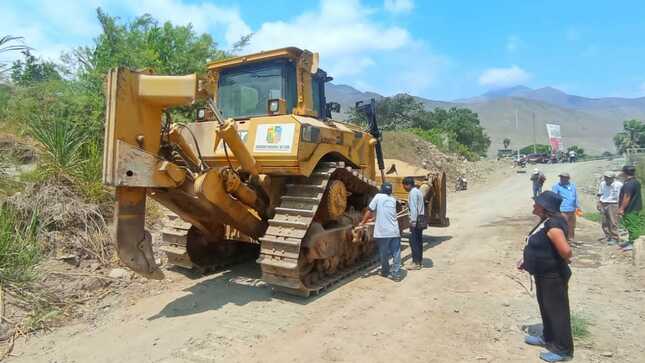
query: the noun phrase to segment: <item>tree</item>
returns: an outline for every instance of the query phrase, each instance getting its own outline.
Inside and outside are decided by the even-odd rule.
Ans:
[[[437,108],[429,113],[430,121],[428,125],[452,132],[456,135],[456,140],[463,145],[464,145],[477,154],[484,155],[487,151],[490,145],[491,141],[485,131],[481,126],[477,114],[466,108],[459,108],[453,107],[446,111],[441,108]]]
[[[467,156],[470,160],[478,155],[484,155],[489,147],[491,142],[480,124],[477,114],[468,109],[455,107],[448,109],[437,108],[431,111],[426,111],[423,104],[411,96],[402,94],[392,97],[386,97],[376,101],[376,112],[379,125],[383,130],[402,129],[411,129],[419,130],[421,136],[428,137],[434,143],[439,140],[451,140],[447,144],[454,145],[449,147],[451,152],[459,152],[465,156],[462,151],[465,150],[472,154]],[[363,115],[351,110],[349,119],[353,122],[364,125],[366,121]],[[463,147],[456,147],[457,143]]]
[[[511,143],[511,139],[509,138],[505,138],[504,137],[503,142],[504,149],[508,149],[508,148]]]
[[[92,111],[88,118],[96,125],[100,136],[104,117],[104,104],[103,85],[104,77],[111,68],[123,66],[132,69],[150,69],[156,73],[167,75],[180,75],[192,73],[204,74],[209,61],[217,60],[230,55],[219,49],[212,36],[206,33],[198,34],[194,32],[192,25],[176,26],[169,22],[161,24],[147,13],[129,22],[121,23],[118,18],[110,16],[99,7],[96,14],[102,30],[94,45],[76,48],[64,57],[70,71],[87,90],[88,109]]]
[[[614,143],[619,154],[624,153],[626,149],[633,148],[638,148],[645,147],[645,124],[638,120],[633,119],[624,121],[623,126],[623,130],[614,136]]]
[[[550,154],[551,152],[551,148],[549,145],[541,144],[535,144],[535,152],[540,153],[545,153]],[[527,146],[520,149],[520,153],[523,154],[529,154],[534,153],[534,145],[532,144]]]
[[[413,97],[405,94],[401,94],[393,97],[384,97],[376,102],[376,111],[379,127],[383,130],[401,129],[415,127],[428,128],[430,127],[421,127],[422,122],[420,119],[423,115],[425,111],[422,103],[418,101]],[[356,112],[353,108],[350,111],[350,119],[359,124],[366,124],[366,120],[364,115]]]
[[[52,62],[42,60],[35,57],[27,50],[23,51],[24,61],[18,60],[13,63],[11,67],[11,79],[13,83],[19,86],[28,86],[38,82],[41,82],[55,80],[61,80],[62,78],[58,70],[58,66]]]

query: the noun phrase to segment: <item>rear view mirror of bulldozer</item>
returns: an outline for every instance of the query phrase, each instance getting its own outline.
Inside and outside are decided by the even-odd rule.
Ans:
[[[338,113],[340,113],[341,109],[341,105],[339,103],[335,102],[330,102],[326,104],[329,113],[333,112]]]

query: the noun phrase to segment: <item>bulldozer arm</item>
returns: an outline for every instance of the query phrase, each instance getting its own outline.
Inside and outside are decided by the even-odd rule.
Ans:
[[[106,84],[107,103],[103,167],[103,181],[105,185],[114,186],[116,190],[115,224],[114,237],[119,257],[123,264],[145,277],[162,280],[163,274],[156,264],[153,253],[150,234],[144,229],[146,195],[149,188],[171,188],[176,187],[185,181],[185,172],[175,165],[158,157],[160,145],[161,115],[166,107],[189,104],[195,99],[197,91],[197,77],[193,75],[177,77],[163,77],[130,71],[126,69],[121,68],[111,70],[107,77]]]

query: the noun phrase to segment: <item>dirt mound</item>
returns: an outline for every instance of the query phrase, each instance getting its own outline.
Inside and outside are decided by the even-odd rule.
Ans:
[[[35,162],[37,156],[36,149],[32,146],[10,134],[0,133],[0,158],[5,159],[10,159],[19,164],[27,164]]]
[[[81,259],[95,259],[103,264],[109,264],[112,254],[112,249],[106,220],[104,216],[112,214],[107,207],[85,202],[80,197],[70,186],[61,183],[47,182],[40,184],[33,184],[26,187],[24,191],[15,194],[7,199],[7,203],[23,218],[30,218],[35,215],[41,228],[40,237],[46,253],[52,256],[73,255]]]
[[[452,185],[459,176],[464,176],[467,180],[477,182],[485,180],[486,176],[495,170],[495,163],[489,161],[469,162],[465,158],[452,154],[447,154],[441,151],[434,145],[409,132],[385,132],[383,136],[383,148],[386,159],[397,159],[424,169],[431,170],[440,170],[446,173],[449,185]]]

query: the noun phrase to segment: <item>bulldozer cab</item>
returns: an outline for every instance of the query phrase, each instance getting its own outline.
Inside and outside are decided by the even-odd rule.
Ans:
[[[212,90],[211,91],[215,96],[218,107],[223,117],[244,120],[254,117],[290,114],[324,119],[330,116],[331,110],[338,112],[338,105],[334,103],[326,104],[324,83],[333,80],[322,70],[318,68],[318,54],[295,48],[285,48],[272,51],[210,63],[208,67]],[[210,121],[209,113],[201,110],[198,114],[198,121]]]

